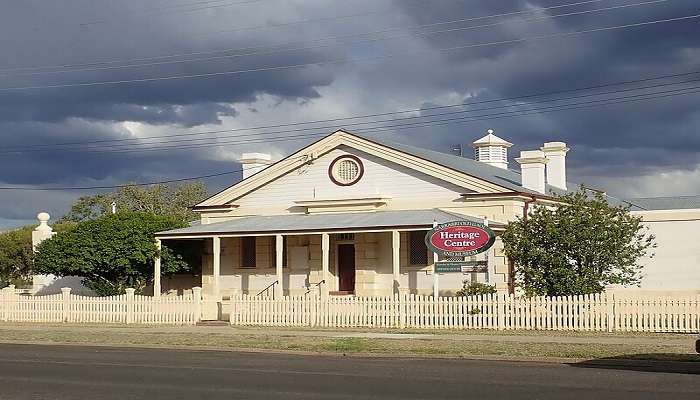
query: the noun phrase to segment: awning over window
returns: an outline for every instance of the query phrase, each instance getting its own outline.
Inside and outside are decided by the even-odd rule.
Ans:
[[[394,229],[423,229],[432,227],[434,220],[439,224],[453,221],[464,220],[482,223],[483,219],[437,209],[426,210],[406,210],[351,213],[297,214],[243,217],[217,223],[207,224],[198,224],[185,228],[156,233],[159,238],[191,236],[270,234],[281,233],[294,233],[332,231],[340,232],[346,231]],[[500,224],[489,223],[492,228],[498,228],[504,226]]]

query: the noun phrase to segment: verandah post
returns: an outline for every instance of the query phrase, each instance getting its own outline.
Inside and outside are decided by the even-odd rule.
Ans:
[[[134,315],[134,301],[135,289],[131,288],[126,288],[126,324],[130,324],[133,323]]]
[[[67,287],[63,287],[65,288],[61,288],[62,296],[62,322],[70,322],[70,298],[71,288]]]

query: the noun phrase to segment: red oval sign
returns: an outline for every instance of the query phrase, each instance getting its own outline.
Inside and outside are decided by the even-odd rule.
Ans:
[[[490,248],[495,240],[495,233],[485,225],[467,221],[458,221],[440,225],[427,233],[426,240],[426,244],[436,252],[449,256],[465,256],[477,254]]]

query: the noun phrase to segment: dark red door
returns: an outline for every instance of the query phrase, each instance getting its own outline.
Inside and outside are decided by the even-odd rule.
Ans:
[[[338,261],[339,283],[339,291],[344,292],[354,292],[355,284],[355,251],[354,244],[338,244]]]

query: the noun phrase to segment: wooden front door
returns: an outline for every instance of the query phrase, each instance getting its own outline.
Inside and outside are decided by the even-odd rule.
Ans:
[[[355,288],[355,249],[354,244],[338,244],[338,263],[339,285],[339,291],[353,293]]]

